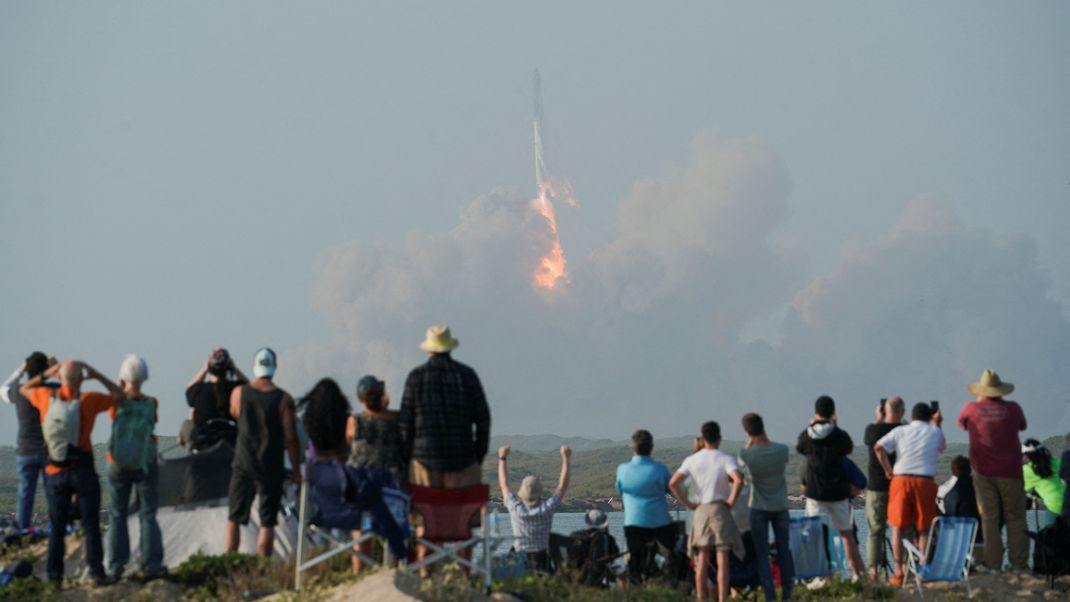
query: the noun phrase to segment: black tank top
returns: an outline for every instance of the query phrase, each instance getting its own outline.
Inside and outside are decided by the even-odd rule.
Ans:
[[[280,411],[282,401],[285,394],[280,388],[265,393],[249,386],[244,386],[242,390],[236,449],[232,467],[248,474],[258,481],[266,483],[275,483],[283,480],[284,462],[284,439]]]

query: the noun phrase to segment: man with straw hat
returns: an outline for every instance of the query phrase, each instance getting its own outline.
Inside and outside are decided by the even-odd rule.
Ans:
[[[994,370],[985,370],[978,382],[969,384],[966,388],[978,398],[965,404],[958,417],[958,425],[969,433],[970,457],[973,468],[973,481],[980,513],[984,540],[984,567],[989,571],[1000,571],[1002,567],[1003,548],[1000,533],[1001,518],[1006,523],[1009,561],[1013,571],[1028,571],[1029,540],[1026,531],[1026,500],[1020,451],[1021,445],[1018,433],[1028,428],[1024,414],[1018,403],[1002,399],[1014,390],[1014,384],[1003,382]]]
[[[450,352],[460,344],[447,327],[435,325],[427,329],[426,336],[420,347],[429,354],[429,360],[411,371],[406,380],[398,417],[401,436],[402,465],[408,469],[408,483],[418,486],[437,488],[463,488],[481,483],[481,465],[488,451],[490,427],[490,412],[480,380],[472,368],[453,359]],[[418,515],[413,522],[419,535],[422,530],[422,523]],[[425,549],[418,545],[417,555],[422,559]]]

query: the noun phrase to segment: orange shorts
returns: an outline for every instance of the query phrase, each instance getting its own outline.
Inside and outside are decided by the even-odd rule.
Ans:
[[[892,478],[889,494],[887,513],[888,523],[898,529],[914,528],[919,532],[927,532],[937,514],[937,505],[936,501],[938,488],[933,478],[914,476],[903,476],[897,475]]]

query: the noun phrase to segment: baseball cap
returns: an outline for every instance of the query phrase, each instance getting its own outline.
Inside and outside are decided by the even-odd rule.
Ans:
[[[356,392],[358,398],[364,398],[366,394],[376,391],[382,391],[385,384],[383,381],[372,375],[364,375],[358,382]]]
[[[269,377],[273,376],[277,368],[276,354],[272,349],[265,347],[257,351],[254,357],[254,362],[252,371],[254,376],[258,378],[265,377]]]

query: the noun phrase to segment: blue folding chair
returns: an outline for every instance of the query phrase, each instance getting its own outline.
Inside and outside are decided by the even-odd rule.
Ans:
[[[918,596],[923,595],[923,581],[933,581],[964,582],[968,596],[972,598],[972,590],[969,581],[969,573],[974,560],[972,554],[978,528],[977,519],[970,517],[941,516],[935,519],[930,529],[927,547],[924,555],[912,542],[904,539],[903,543],[908,553],[907,576],[902,586],[907,587],[909,577],[913,574]]]
[[[796,579],[810,579],[818,577],[828,577],[830,569],[821,516],[802,517],[790,517],[789,541],[794,563]]]

